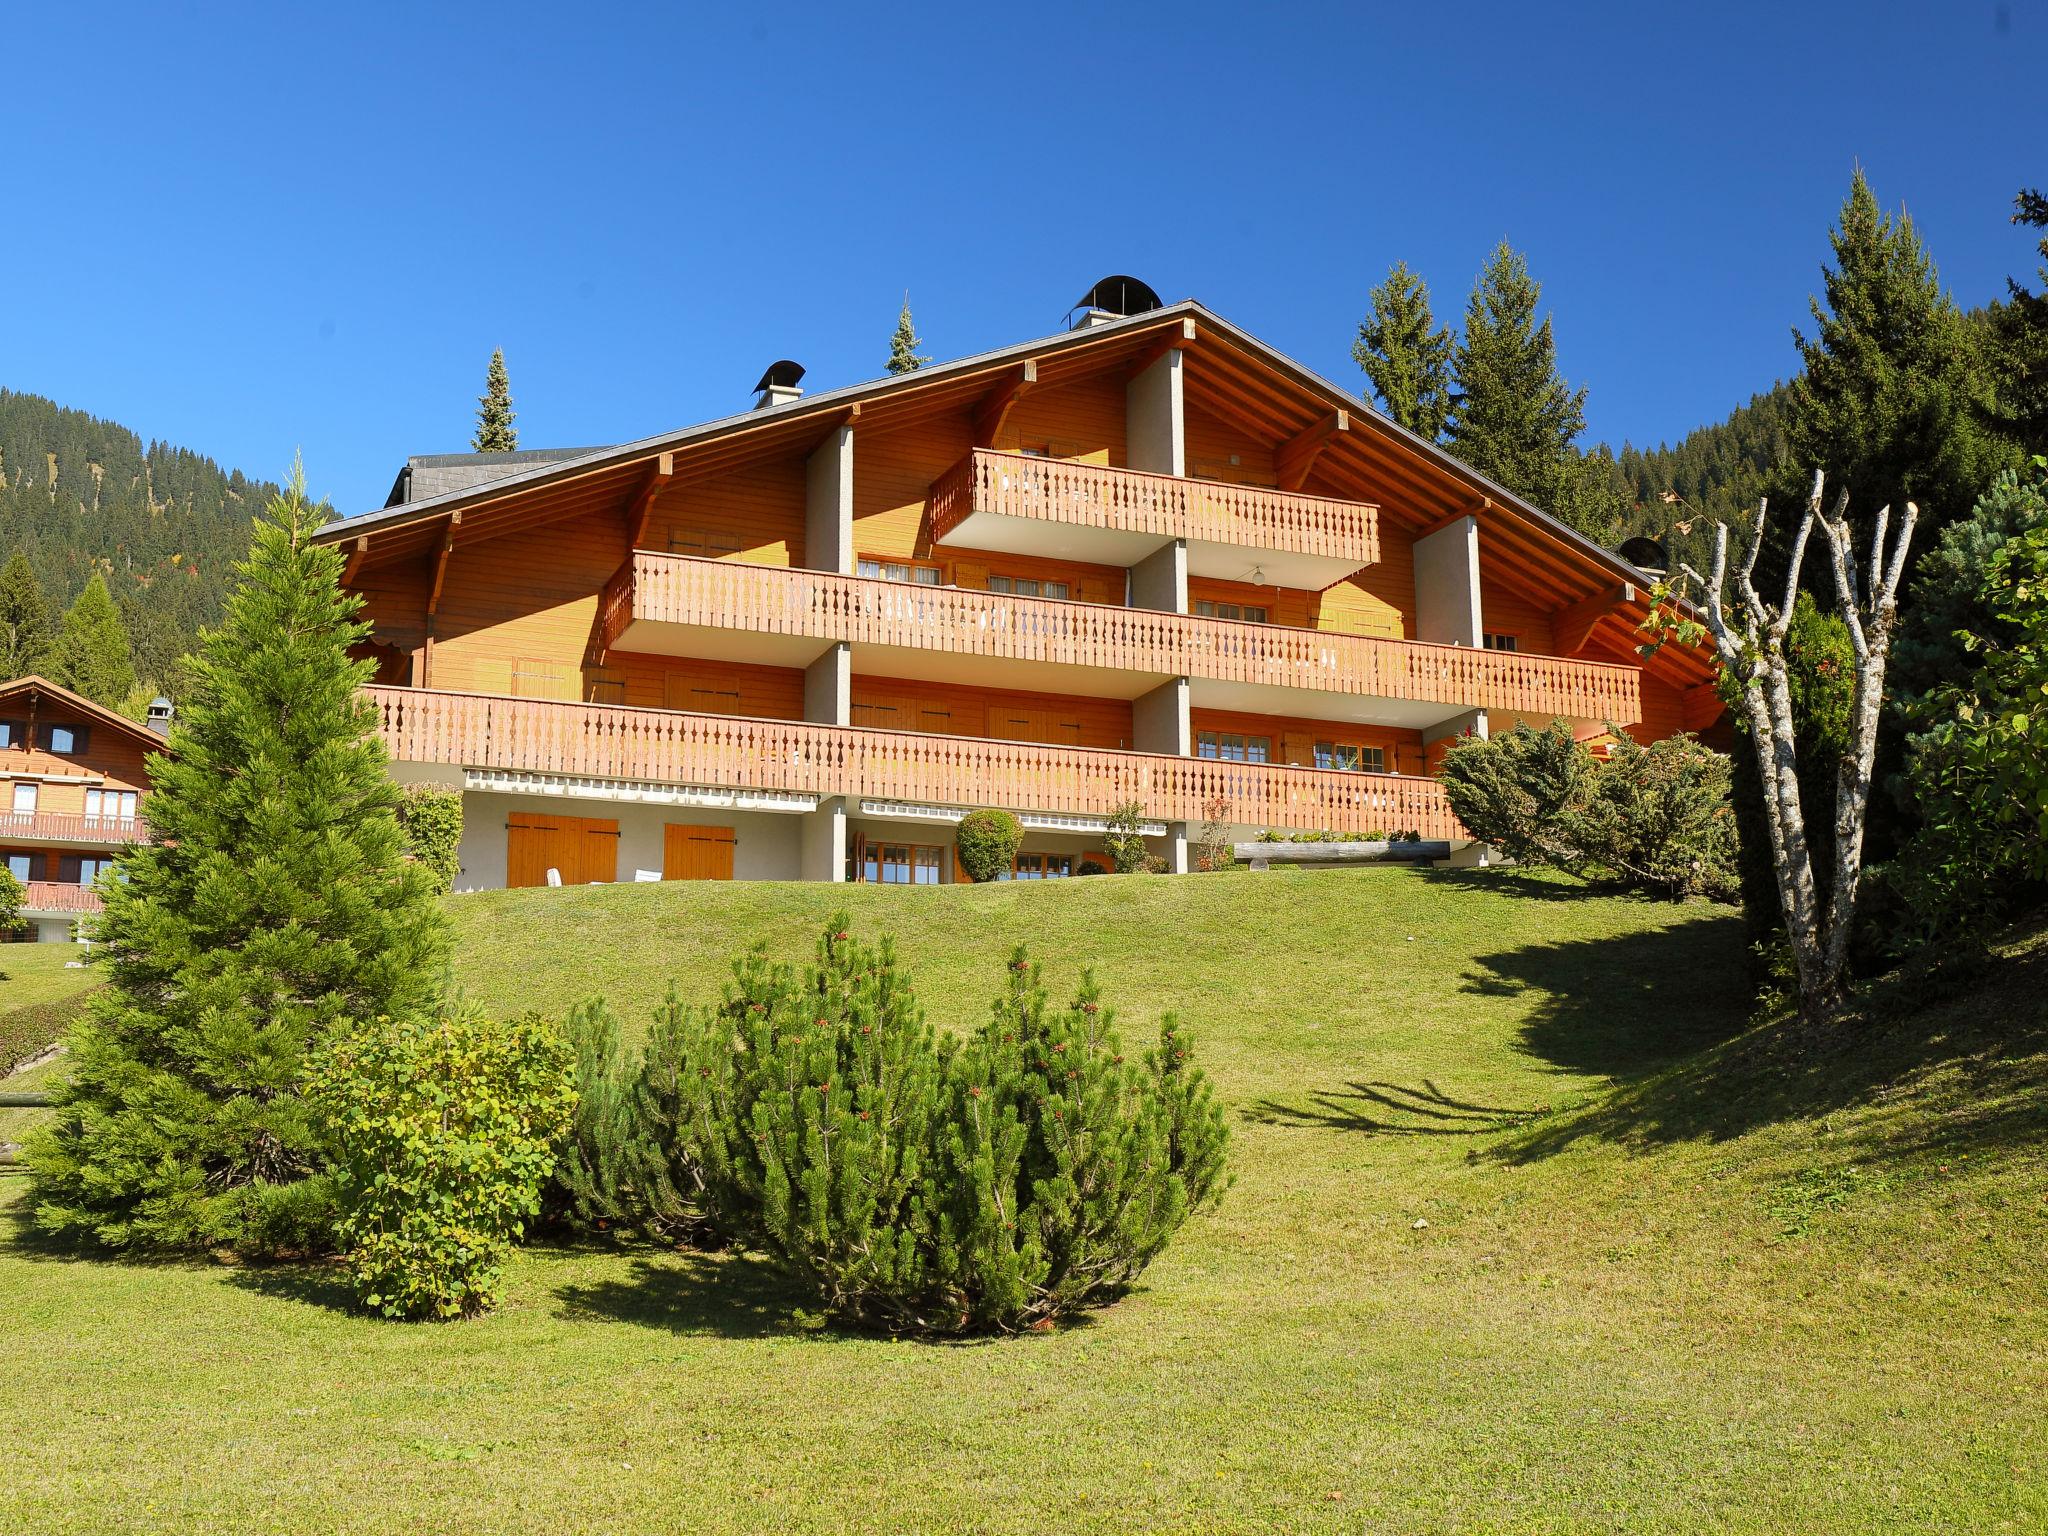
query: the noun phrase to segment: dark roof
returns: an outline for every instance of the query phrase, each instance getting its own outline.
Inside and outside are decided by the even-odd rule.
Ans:
[[[0,700],[27,694],[42,694],[58,701],[90,719],[126,733],[161,751],[165,738],[149,727],[96,703],[73,691],[35,674],[26,675],[0,683]]]
[[[416,455],[408,458],[395,479],[385,504],[387,508],[469,489],[541,465],[551,464],[603,451],[599,446],[574,448],[519,450],[505,452]]]

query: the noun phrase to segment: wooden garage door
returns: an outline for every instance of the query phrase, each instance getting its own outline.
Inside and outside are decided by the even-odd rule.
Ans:
[[[729,880],[733,879],[735,836],[733,828],[670,823],[664,826],[664,858],[663,879],[668,880]]]
[[[508,816],[508,887],[545,886],[549,868],[557,869],[564,886],[616,880],[619,827],[616,820],[571,817],[538,813],[513,813]]]

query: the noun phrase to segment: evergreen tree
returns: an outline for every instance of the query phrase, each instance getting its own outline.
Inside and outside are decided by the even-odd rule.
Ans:
[[[1993,475],[2014,457],[1982,424],[1993,403],[1991,372],[1981,339],[1982,326],[1972,325],[1940,287],[1936,270],[1909,217],[1884,215],[1859,167],[1830,241],[1836,265],[1823,269],[1825,299],[1810,302],[1816,330],[1811,338],[1794,330],[1805,373],[1793,381],[1787,430],[1793,461],[1803,477],[1824,469],[1831,494],[1845,490],[1859,529],[1881,508],[1916,501],[1923,519],[1922,549],[1947,524],[1965,516]],[[1786,485],[1773,504],[1798,506],[1804,489]]]
[[[101,574],[95,572],[65,615],[51,650],[52,680],[108,708],[119,708],[137,684],[128,633]]]
[[[301,1248],[326,1242],[332,1213],[327,1135],[302,1093],[307,1051],[342,1026],[381,1015],[407,1016],[437,1003],[447,944],[428,869],[406,857],[372,708],[358,691],[372,670],[346,653],[368,631],[339,585],[341,553],[308,541],[320,518],[297,475],[262,519],[219,628],[207,632],[167,755],[155,758],[148,814],[157,841],[126,854],[97,929],[110,982],[71,1037],[71,1072],[53,1122],[31,1145],[38,1222],[48,1230],[133,1249]]]
[[[1503,241],[1486,261],[1468,303],[1464,330],[1453,353],[1456,391],[1447,421],[1447,445],[1463,462],[1512,491],[1569,522],[1579,510],[1580,459],[1574,444],[1585,428],[1585,389],[1571,390],[1558,371],[1551,320],[1536,318],[1541,289],[1529,274],[1524,257]]]
[[[1433,442],[1442,435],[1452,403],[1451,366],[1454,344],[1449,328],[1435,325],[1426,284],[1400,261],[1391,270],[1386,280],[1371,291],[1371,311],[1354,341],[1353,356],[1369,378],[1386,413],[1400,425]]]
[[[899,375],[917,370],[930,361],[928,356],[920,355],[917,351],[923,340],[916,334],[906,291],[898,322],[892,337],[889,357],[886,366],[890,375]]]
[[[17,549],[0,572],[0,681],[46,671],[53,639],[50,607],[25,553]]]
[[[494,350],[488,367],[486,393],[478,399],[478,425],[472,440],[473,450],[480,452],[508,452],[518,449],[518,435],[513,423],[515,418],[502,348]]]
[[[2017,442],[2024,454],[2048,456],[2048,234],[2044,234],[2036,246],[2044,264],[2036,270],[2045,287],[2042,292],[2033,292],[2008,278],[2009,303],[1993,307],[1990,324],[1996,355],[1999,399],[1994,426]],[[2037,190],[2023,189],[2016,197],[2012,223],[2048,232],[2048,197]]]

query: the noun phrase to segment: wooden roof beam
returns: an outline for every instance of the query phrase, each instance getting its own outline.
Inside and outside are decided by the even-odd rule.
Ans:
[[[1020,399],[1035,386],[1037,381],[1036,360],[1027,359],[992,391],[976,409],[973,422],[973,447],[993,447]]]
[[[1278,489],[1289,492],[1298,491],[1305,482],[1319,457],[1332,439],[1350,431],[1349,412],[1340,409],[1282,444],[1275,453]]]
[[[354,541],[346,558],[340,585],[347,587],[353,584],[368,553],[369,547],[369,539],[367,535],[359,535]]]
[[[1555,611],[1552,617],[1554,645],[1558,655],[1572,655],[1584,645],[1597,624],[1620,607],[1636,601],[1637,593],[1633,585],[1625,582],[1604,589],[1578,602]]]
[[[449,514],[443,538],[440,543],[434,560],[433,573],[426,609],[429,624],[437,613],[450,555],[455,543],[456,532],[462,522],[462,512],[458,510]]]
[[[1126,378],[1134,378],[1171,352],[1183,349],[1194,342],[1197,336],[1196,325],[1192,318],[1184,318],[1178,326],[1170,329],[1167,334],[1145,346],[1126,369]]]
[[[656,501],[674,481],[674,456],[672,452],[662,452],[628,505],[626,515],[629,551],[639,547],[644,536]]]

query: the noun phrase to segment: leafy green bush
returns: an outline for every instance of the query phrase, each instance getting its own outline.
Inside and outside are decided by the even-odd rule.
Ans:
[[[415,783],[402,787],[396,810],[408,855],[432,873],[440,890],[450,890],[461,869],[459,851],[463,828],[463,801],[460,789],[431,783]]]
[[[308,1070],[308,1096],[324,1117],[338,1149],[341,1213],[334,1230],[362,1304],[392,1318],[453,1318],[487,1310],[497,1300],[509,1247],[535,1212],[574,1107],[574,1072],[568,1046],[552,1027],[532,1015],[501,1023],[472,1008],[460,1007],[441,1015],[378,1019],[327,1043]]]
[[[1075,872],[1077,876],[1102,876],[1110,873],[1109,867],[1096,857],[1091,855],[1082,857],[1077,866]]]
[[[1145,809],[1140,801],[1132,800],[1119,805],[1105,821],[1104,850],[1118,874],[1147,872],[1152,858],[1140,829]]]
[[[20,910],[26,894],[24,886],[9,869],[0,869],[0,934],[12,932],[18,923]]]
[[[959,824],[956,835],[956,850],[959,863],[973,882],[982,883],[997,880],[1012,870],[1023,833],[1019,819],[1007,810],[984,809],[968,813]]]
[[[92,997],[99,989],[95,987],[63,997],[0,1012],[0,1074],[4,1074],[58,1041],[73,1022],[84,1013]]]
[[[760,1245],[832,1315],[900,1331],[937,1334],[1018,1329],[1101,1301],[1128,1285],[1193,1210],[1222,1191],[1226,1126],[1185,1034],[1171,1017],[1142,1065],[1127,1059],[1091,979],[1064,1013],[1049,1014],[1037,971],[1020,948],[987,1024],[964,1044],[930,1029],[886,939],[877,948],[855,941],[838,918],[801,972],[756,952],[739,961],[717,1007],[665,1004],[621,1102],[628,1110],[579,1123],[571,1182],[603,1223],[653,1230],[652,1212]],[[616,1080],[616,1029],[587,1011],[585,1085]]]
[[[1524,723],[1490,737],[1464,735],[1447,751],[1440,770],[1450,808],[1475,839],[1520,862],[1574,868],[1583,862],[1571,826],[1590,798],[1597,765],[1589,750],[1575,740],[1566,722],[1558,720],[1541,732]]]

